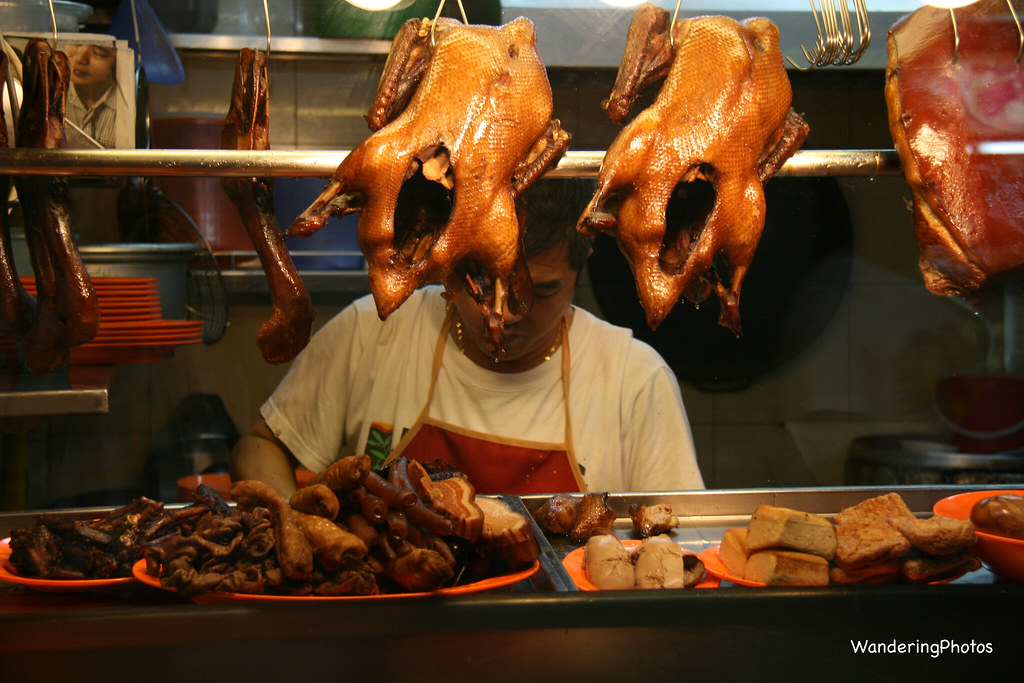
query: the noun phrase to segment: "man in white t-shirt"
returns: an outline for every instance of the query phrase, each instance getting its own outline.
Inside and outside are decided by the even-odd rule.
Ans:
[[[587,182],[543,179],[525,193],[525,248],[536,301],[526,316],[505,315],[504,351],[499,354],[487,337],[485,320],[467,292],[447,302],[439,285],[419,289],[383,322],[369,296],[356,301],[321,328],[262,407],[261,415],[236,447],[230,462],[234,479],[263,479],[288,496],[295,489],[294,468],[301,465],[318,472],[343,455],[369,453],[379,467],[400,456],[427,462],[439,460],[467,474],[480,493],[683,490],[704,488],[677,380],[660,356],[626,329],[613,326],[572,305],[578,274],[590,252],[590,241],[575,230],[576,219],[590,196]]]

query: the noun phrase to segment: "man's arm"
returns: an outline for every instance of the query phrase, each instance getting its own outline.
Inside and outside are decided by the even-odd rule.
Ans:
[[[229,464],[232,481],[249,480],[258,480],[269,484],[287,498],[293,494],[297,487],[294,473],[297,462],[286,445],[275,436],[263,418],[259,417],[246,434],[242,436],[231,453]]]

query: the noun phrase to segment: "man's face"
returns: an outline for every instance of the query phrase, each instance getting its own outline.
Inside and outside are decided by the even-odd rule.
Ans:
[[[94,45],[83,44],[69,50],[72,82],[77,85],[96,85],[107,84],[114,80],[114,71],[116,59],[116,51],[112,48]]]
[[[504,316],[503,354],[499,358],[499,363],[493,363],[498,351],[485,335],[486,323],[476,303],[464,289],[455,300],[458,315],[462,322],[463,345],[467,354],[475,360],[493,364],[493,370],[511,372],[526,369],[539,363],[560,340],[559,322],[569,309],[573,298],[578,273],[569,265],[568,244],[564,244],[527,259],[533,285],[534,305],[525,315],[516,316],[506,312]]]

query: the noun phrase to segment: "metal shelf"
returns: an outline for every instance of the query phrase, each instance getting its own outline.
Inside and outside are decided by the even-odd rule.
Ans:
[[[0,150],[0,164],[6,173],[14,175],[107,176],[330,177],[349,150],[258,151],[212,150],[53,150],[16,148]],[[895,151],[890,149],[862,150],[799,150],[783,166],[776,176],[872,176],[900,174],[901,168]],[[605,151],[569,151],[546,175],[550,177],[597,177]]]

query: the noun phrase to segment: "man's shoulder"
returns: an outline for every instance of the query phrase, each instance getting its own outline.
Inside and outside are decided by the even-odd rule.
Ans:
[[[651,368],[665,365],[664,360],[656,350],[645,342],[635,337],[632,330],[609,322],[584,309],[577,308],[574,315],[573,330],[580,344],[576,345],[587,353],[594,353],[620,358],[627,368]]]
[[[331,325],[354,325],[364,333],[376,331],[407,329],[421,325],[439,326],[444,317],[445,303],[440,294],[442,287],[433,285],[418,289],[411,294],[406,301],[382,321],[379,316],[374,299],[369,293],[355,300],[332,319]]]

